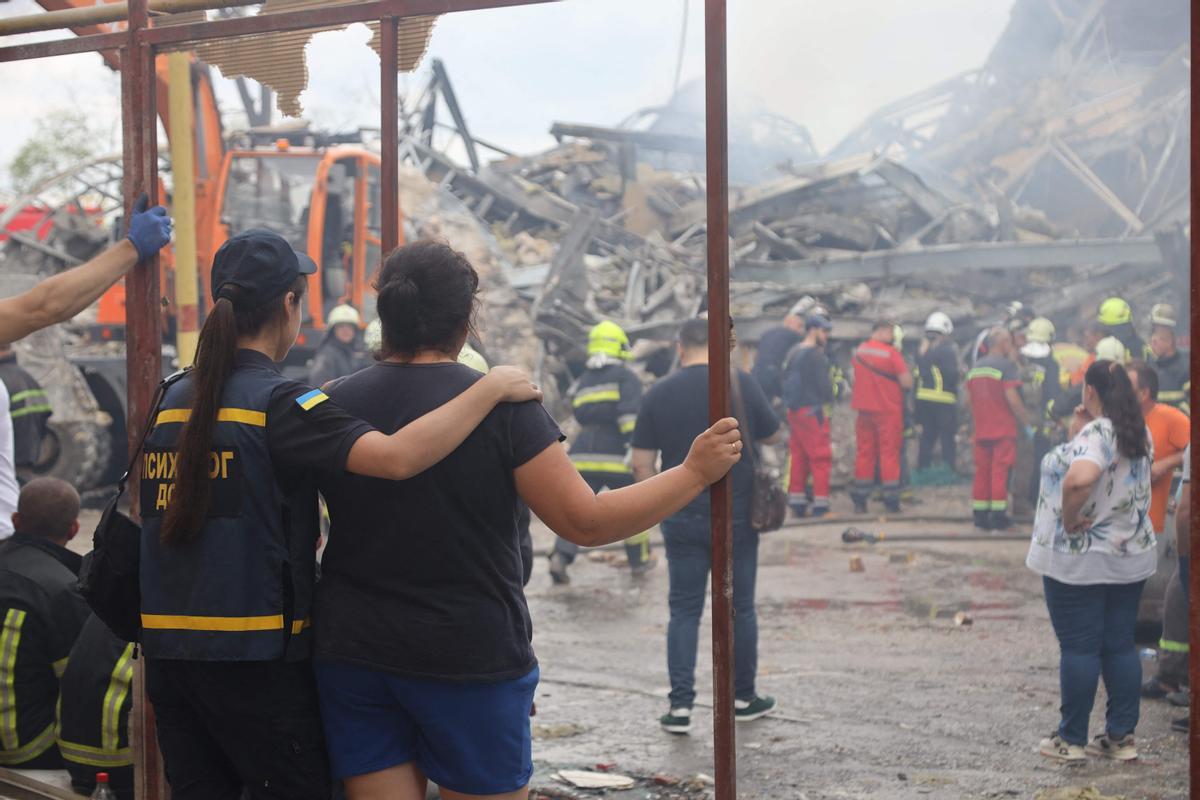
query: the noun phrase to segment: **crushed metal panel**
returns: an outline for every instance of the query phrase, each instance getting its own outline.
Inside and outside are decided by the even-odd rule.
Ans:
[[[438,18],[437,16],[420,16],[400,19],[398,26],[397,48],[398,52],[398,68],[400,72],[411,72],[417,68],[426,51]],[[367,45],[378,54],[380,50],[381,41],[380,24],[376,21],[366,23],[373,35]]]

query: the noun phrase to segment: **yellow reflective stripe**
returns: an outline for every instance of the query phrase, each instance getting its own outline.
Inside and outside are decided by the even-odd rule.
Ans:
[[[68,664],[69,656],[52,663],[52,668],[56,677],[61,678]]]
[[[631,432],[635,429],[637,420],[636,415],[623,415],[618,418],[618,426],[621,433],[626,434]]]
[[[625,544],[636,545],[650,542],[650,531],[648,530],[627,538],[624,542]]]
[[[1007,500],[993,500],[990,504],[991,510],[1007,510]]]
[[[573,407],[577,408],[584,405],[605,402],[620,402],[620,394],[619,390],[604,390],[600,391],[589,392],[578,395],[573,402]]]
[[[989,510],[991,503],[989,500],[973,500],[972,503],[973,510],[979,511],[982,510]]]
[[[217,422],[229,422],[240,423],[260,427],[266,427],[266,412],[235,408],[222,408],[218,410]],[[191,409],[168,409],[160,412],[156,418],[156,425],[175,423],[185,423],[190,419]]]
[[[63,758],[74,763],[97,767],[115,767],[130,766],[133,762],[131,747],[119,748],[111,751],[71,742],[58,738],[57,743]]]
[[[15,420],[24,416],[36,413],[52,413],[53,409],[51,405],[47,404],[39,404],[41,405],[26,406],[11,412],[9,416]]]
[[[10,403],[17,403],[32,397],[44,398],[48,396],[44,390],[37,390],[31,389],[15,393],[10,398]]]
[[[291,627],[291,632],[294,636],[311,627],[311,619],[304,619],[302,620],[293,620]]]
[[[1164,651],[1178,653],[1188,653],[1190,650],[1188,642],[1178,642],[1162,638],[1159,643],[1159,648]]]
[[[1164,390],[1160,390],[1158,394],[1159,401],[1168,402],[1183,400],[1188,394],[1182,390],[1174,390],[1168,391]]]
[[[956,396],[952,393],[941,390],[918,388],[916,395],[916,399],[931,402],[946,404],[955,404],[957,400]]]
[[[0,751],[18,751],[20,744],[17,729],[17,704],[15,692],[15,668],[22,627],[28,612],[17,609],[9,609],[6,613],[0,638]]]
[[[115,751],[119,745],[119,731],[120,709],[130,690],[133,673],[132,654],[134,645],[128,644],[118,659],[114,668],[103,700],[101,724],[101,747],[104,752]]]
[[[599,461],[572,461],[577,470],[581,472],[599,472],[619,474],[631,474],[632,469],[623,463]]]
[[[994,368],[980,367],[976,367],[968,372],[968,380],[979,378],[989,378],[999,380],[1003,380],[1003,373],[999,370]]]
[[[244,617],[228,617],[149,614],[142,613],[141,617],[143,628],[158,630],[179,630],[241,632],[281,630],[285,627],[282,614]]]
[[[0,750],[0,765],[10,766],[20,764],[38,757],[54,746],[56,740],[54,727],[53,723],[49,725],[31,741],[17,748]]]

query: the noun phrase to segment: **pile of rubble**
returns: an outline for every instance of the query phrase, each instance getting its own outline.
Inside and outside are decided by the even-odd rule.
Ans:
[[[932,309],[948,312],[966,339],[1013,298],[1028,301],[1067,331],[1083,307],[1110,292],[1123,290],[1137,309],[1178,290],[1186,279],[1188,113],[1187,4],[1181,0],[1158,3],[1152,14],[1133,0],[1016,0],[1010,23],[984,68],[882,108],[834,149],[828,159],[780,165],[777,179],[732,190],[732,310],[739,323],[739,341],[752,344],[802,294],[816,295],[839,315],[835,337],[852,341],[865,335],[871,318],[885,310],[914,334]],[[703,174],[658,168],[674,153],[693,165],[704,144],[691,127],[645,130],[556,123],[559,146],[535,156],[507,158],[471,173],[414,140],[406,143],[408,161],[461,200],[492,232],[506,262],[508,283],[528,304],[541,349],[534,364],[565,381],[581,359],[586,328],[604,317],[618,320],[649,350],[671,338],[675,323],[704,307],[705,211]]]

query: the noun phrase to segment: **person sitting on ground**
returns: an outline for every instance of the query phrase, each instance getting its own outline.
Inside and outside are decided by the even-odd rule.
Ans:
[[[1133,641],[1138,605],[1146,581],[1156,570],[1155,538],[1150,513],[1153,446],[1134,389],[1125,370],[1114,362],[1099,359],[1086,372],[1082,406],[1077,409],[1070,425],[1071,440],[1051,450],[1042,461],[1041,491],[1026,564],[1042,576],[1047,606],[1060,649],[1061,720],[1056,732],[1040,742],[1040,754],[1060,762],[1081,762],[1089,755],[1122,760],[1137,758],[1134,733],[1139,717],[1141,666]],[[1108,694],[1105,731],[1088,744],[1088,724],[1101,674]]]
[[[538,402],[501,404],[444,461],[406,480],[385,481],[332,473],[320,480],[329,507],[332,525],[315,607],[316,676],[334,776],[344,779],[348,798],[424,799],[427,779],[438,785],[445,800],[477,797],[524,799],[532,773],[530,715],[539,672],[532,645],[532,626],[523,590],[518,528],[518,497],[556,534],[588,547],[619,541],[647,529],[692,500],[738,461],[741,446],[736,420],[724,419],[698,437],[684,463],[647,482],[595,495],[568,458],[558,426]],[[455,360],[472,330],[480,280],[469,260],[443,243],[422,240],[394,250],[385,260],[376,284],[382,331],[382,361],[329,386],[329,396],[348,411],[387,432],[445,404],[485,377]]]
[[[667,733],[688,734],[695,697],[695,667],[699,629],[710,567],[710,498],[706,491],[664,521],[661,528],[668,562],[670,620],[667,632],[667,666],[671,687],[668,712],[660,717],[660,724]],[[691,439],[704,429],[709,418],[708,394],[708,321],[692,318],[681,325],[678,342],[680,369],[651,387],[640,410],[633,438],[632,466],[640,487],[656,479],[656,462],[660,454],[663,468],[668,470],[684,462]],[[735,719],[750,722],[775,711],[776,700],[756,693],[758,633],[754,599],[757,570],[759,534],[750,525],[750,505],[753,492],[753,472],[749,460],[732,470],[733,580],[735,688]],[[734,409],[745,415],[743,436],[757,444],[771,444],[783,438],[782,426],[756,381],[744,372],[736,371]]]
[[[79,495],[72,486],[58,479],[45,477],[32,480],[21,490],[13,517],[14,535],[0,547],[0,687],[8,687],[9,697],[0,707],[0,767],[27,769],[61,769],[63,764],[55,737],[55,708],[59,693],[59,682],[74,644],[90,611],[77,586],[81,557],[65,547],[78,531]]]

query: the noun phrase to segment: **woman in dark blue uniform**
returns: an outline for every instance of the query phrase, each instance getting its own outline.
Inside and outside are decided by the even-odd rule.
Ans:
[[[316,475],[321,470],[397,479],[415,476],[453,450],[498,402],[536,400],[541,394],[518,369],[498,368],[449,405],[387,436],[341,410],[322,392],[282,377],[277,367],[297,338],[307,277],[316,265],[273,233],[251,229],[228,240],[216,254],[212,272],[213,307],[200,335],[195,369],[168,389],[143,453],[140,503],[144,522],[140,582],[147,689],[154,705],[167,776],[176,800],[248,797],[329,800],[331,783],[309,658],[318,525]]]

